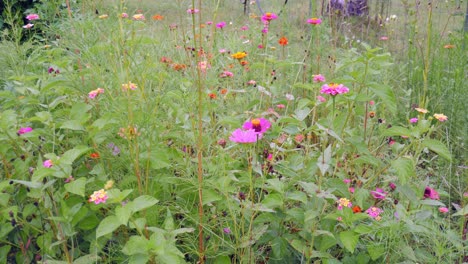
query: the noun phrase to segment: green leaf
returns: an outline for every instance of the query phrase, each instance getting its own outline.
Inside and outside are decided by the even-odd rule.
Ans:
[[[283,259],[287,256],[289,252],[288,247],[288,243],[284,238],[277,236],[271,243],[272,250],[274,258],[279,259]]]
[[[416,175],[415,165],[413,159],[406,157],[401,157],[396,160],[392,161],[391,165],[394,170],[395,170],[400,182],[400,183],[404,184],[412,177]]]
[[[219,256],[215,258],[214,263],[215,264],[231,264],[231,260],[229,256]]]
[[[168,207],[167,209],[166,218],[164,222],[164,229],[169,231],[170,230],[174,230],[175,227],[171,212]]]
[[[64,186],[67,191],[71,193],[79,195],[83,197],[85,196],[85,190],[86,182],[86,178],[82,177],[78,179],[77,179],[66,184]]]
[[[90,254],[83,256],[73,261],[73,264],[85,264],[96,263],[101,258],[97,255]]]
[[[120,206],[116,208],[116,216],[120,224],[124,225],[126,226],[132,214],[132,210],[126,205],[124,206]]]
[[[464,216],[468,215],[468,205],[465,206],[465,207],[460,210],[456,213],[451,216],[462,216],[466,215]]]
[[[352,231],[344,231],[339,234],[339,235],[342,242],[346,249],[352,253],[353,253],[358,243],[359,239],[359,235],[358,235]]]
[[[369,255],[374,262],[376,260],[385,253],[385,249],[382,245],[370,244],[372,245],[368,245],[367,248]]]
[[[12,180],[12,182],[18,183],[30,188],[34,189],[38,189],[42,187],[44,185],[40,182],[34,182],[18,180]]]
[[[145,255],[148,254],[149,244],[151,242],[144,237],[142,236],[131,236],[123,248],[122,251],[125,255],[132,255],[141,254]]]
[[[103,219],[97,228],[96,233],[96,238],[98,238],[113,232],[114,231],[118,228],[121,224],[119,220],[116,216],[112,215]]]
[[[78,146],[74,148],[67,151],[62,155],[58,161],[60,164],[64,164],[71,165],[77,158],[81,156],[87,152],[91,150],[92,149],[86,146]]]
[[[449,161],[453,160],[452,159],[451,154],[446,145],[441,142],[437,140],[431,139],[424,139],[422,143],[422,146],[426,147],[432,151],[436,153]]]
[[[0,263],[8,263],[7,260],[8,253],[10,252],[11,246],[7,245],[0,247]]]
[[[370,88],[383,102],[387,108],[391,113],[396,113],[397,109],[396,98],[394,93],[391,87],[386,85],[373,83],[370,86]]]
[[[421,199],[420,204],[424,205],[435,206],[445,206],[445,204],[439,201],[430,199],[426,199],[428,200],[422,200]]]
[[[133,201],[131,202],[126,205],[127,206],[133,211],[131,212],[137,212],[143,210],[152,206],[159,202],[158,201],[156,198],[148,195],[143,195],[138,197]]]
[[[82,122],[75,120],[68,120],[64,122],[63,122],[61,126],[59,127],[62,129],[68,129],[78,131],[85,131],[84,125],[83,127],[81,123]]]
[[[393,127],[383,130],[382,135],[385,136],[407,136],[411,135],[411,131],[409,129],[399,126],[391,126]]]
[[[204,205],[214,202],[222,200],[222,196],[220,195],[215,191],[211,189],[205,189],[202,194],[203,204]]]

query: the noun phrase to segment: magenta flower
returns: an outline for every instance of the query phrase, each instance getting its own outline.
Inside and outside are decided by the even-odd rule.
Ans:
[[[213,21],[209,21],[205,22],[207,25],[212,25],[213,23]]]
[[[264,27],[261,32],[265,34],[269,33],[268,32],[268,27]]]
[[[231,232],[230,228],[228,227],[224,228],[223,227],[223,232],[226,234],[230,234]]]
[[[262,21],[268,23],[272,20],[274,20],[278,18],[278,17],[275,13],[267,12],[269,13],[265,13],[261,18]]]
[[[102,94],[104,93],[104,89],[100,88],[96,88],[98,89],[92,90],[92,91],[88,93],[88,97],[91,99],[94,99],[97,95]]]
[[[313,82],[317,83],[321,82],[325,82],[326,81],[324,76],[320,74],[316,74],[318,75],[313,75]]]
[[[326,84],[322,86],[320,93],[324,94],[328,94],[334,96],[341,94],[347,93],[349,92],[349,88],[348,88],[342,84],[341,84],[329,83],[331,84]]]
[[[322,23],[321,19],[317,18],[310,18],[312,19],[308,19],[307,22],[308,24],[317,25],[321,24]]]
[[[32,131],[33,129],[30,127],[22,127],[24,128],[20,128],[17,132],[18,135],[20,135],[28,133]]]
[[[43,162],[43,166],[46,168],[49,168],[53,166],[53,164],[52,160],[48,159],[50,160],[47,160]]]
[[[194,14],[199,13],[199,10],[198,9],[190,8],[189,10],[188,8],[186,12],[189,14]]]
[[[387,191],[386,193],[383,189],[379,188],[376,188],[376,190],[370,192],[372,196],[376,199],[384,199],[386,197]]]
[[[216,26],[217,28],[222,29],[226,26],[226,22],[223,21],[216,24]]]
[[[242,26],[241,29],[243,31],[245,31],[249,29],[250,28],[246,25],[244,26]]]
[[[433,189],[428,186],[425,189],[424,194],[424,198],[428,198],[434,200],[438,200],[440,199],[439,194],[436,190]]]
[[[30,21],[36,20],[40,19],[38,14],[30,14],[26,16],[26,19]]]
[[[235,130],[229,138],[232,142],[244,144],[247,143],[255,143],[257,140],[262,138],[262,134],[257,132],[254,131],[256,130],[251,129],[247,130],[243,130],[239,128]]]
[[[256,118],[246,122],[243,125],[243,129],[248,130],[254,130],[255,132],[263,134],[264,133],[271,127],[271,123],[266,119],[262,118]]]
[[[342,181],[346,184],[347,184],[351,183],[351,179],[345,179]]]
[[[391,182],[389,184],[390,189],[393,191],[397,188],[396,187],[395,183]]]
[[[418,122],[418,118],[412,118],[408,121],[410,121],[410,123],[417,123]]]

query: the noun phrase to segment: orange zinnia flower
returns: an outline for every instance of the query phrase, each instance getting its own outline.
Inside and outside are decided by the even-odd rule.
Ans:
[[[449,44],[448,44],[443,47],[446,49],[451,49],[455,48],[455,45]]]
[[[216,99],[217,97],[218,96],[214,93],[210,93],[209,96],[211,99]]]
[[[165,19],[164,18],[164,16],[157,14],[153,16],[152,15],[152,19],[158,21]]]
[[[90,158],[95,159],[99,159],[100,157],[99,153],[95,152],[96,153],[91,153],[90,156]]]
[[[362,211],[362,210],[358,205],[354,205],[356,206],[352,207],[352,211],[355,213],[361,213]]]
[[[224,88],[222,89],[221,89],[220,93],[224,95],[227,94],[228,90]]]
[[[280,44],[278,45],[284,46],[288,45],[288,40],[287,38],[283,36],[283,37],[280,38],[278,42]]]

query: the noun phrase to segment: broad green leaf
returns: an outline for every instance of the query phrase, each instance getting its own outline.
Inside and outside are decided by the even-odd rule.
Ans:
[[[371,259],[375,261],[376,260],[385,253],[385,249],[384,246],[375,244],[371,244],[367,246],[367,248],[369,255],[371,258]]]
[[[386,129],[382,131],[382,135],[385,136],[407,136],[411,135],[411,131],[409,129],[399,126],[393,126],[390,128]]]
[[[148,263],[149,259],[149,255],[145,254],[136,254],[131,256],[130,256],[129,260],[129,264],[133,264]]]
[[[103,219],[97,228],[96,233],[96,238],[98,238],[113,232],[114,231],[121,225],[120,222],[116,216],[112,215],[109,216]]]
[[[32,177],[32,181],[35,182],[42,182],[43,179],[48,176],[51,176],[54,172],[52,169],[43,167],[42,166],[36,169],[35,169]]]
[[[133,211],[131,212],[138,212],[145,209],[150,207],[156,204],[159,201],[157,199],[151,196],[147,195],[143,195],[136,198],[136,199],[126,205],[127,206]]]
[[[63,122],[61,126],[59,127],[62,129],[67,129],[79,131],[85,131],[85,129],[83,125],[82,125],[80,121],[76,120],[68,120],[64,122]]]
[[[131,236],[130,238],[125,245],[122,250],[122,252],[126,255],[144,254],[144,255],[148,253],[150,242],[149,240],[142,236]]]
[[[288,242],[283,238],[279,236],[272,240],[271,243],[271,244],[273,255],[276,259],[283,259],[287,256],[289,252],[288,247]]]
[[[222,196],[215,191],[216,190],[208,189],[204,189],[202,194],[203,204],[204,205],[214,202],[222,200]]]
[[[295,111],[295,118],[300,121],[302,121],[309,115],[312,110],[306,107],[307,108],[301,109],[299,109]]]
[[[90,117],[90,115],[88,113],[89,110],[92,109],[93,106],[89,104],[83,103],[74,103],[71,110],[70,111],[70,120],[76,120],[82,123],[86,122]]]
[[[420,204],[424,205],[437,206],[445,206],[445,204],[439,201],[430,199],[426,199],[428,200],[422,200],[421,199]]]
[[[267,181],[267,184],[265,188],[268,190],[274,190],[281,194],[283,194],[284,190],[284,183],[278,179],[276,178],[272,179],[268,179]]]
[[[0,193],[0,205],[6,207],[8,205],[10,197],[10,194],[6,193]]]
[[[175,227],[173,218],[170,210],[167,207],[166,218],[164,222],[164,229],[170,231],[170,230],[174,230]]]
[[[452,159],[451,154],[446,145],[441,142],[437,140],[431,139],[424,139],[422,143],[422,146],[426,147],[432,151],[436,153],[449,161]]]
[[[0,263],[8,263],[7,260],[8,253],[10,252],[11,246],[7,245],[3,245],[5,246],[0,247]],[[230,262],[228,263],[230,264]]]
[[[71,165],[77,158],[81,156],[87,152],[91,150],[92,149],[86,146],[78,146],[74,148],[67,151],[62,155],[58,161],[61,163],[59,164],[66,164]]]
[[[19,180],[10,180],[13,182],[18,183],[30,188],[37,189],[41,188],[44,185],[40,182],[34,182]]]
[[[392,161],[391,165],[394,170],[395,170],[399,180],[401,184],[404,184],[414,176],[416,175],[415,165],[413,159],[406,157],[401,157],[396,160]]]
[[[352,231],[344,231],[339,234],[339,235],[342,242],[346,249],[352,253],[353,253],[358,243],[359,239],[359,235]]]
[[[283,197],[281,194],[272,192],[274,193],[272,193],[268,194],[262,201],[261,203],[267,208],[273,209],[284,206],[283,205]]]
[[[101,258],[97,255],[90,254],[83,256],[73,261],[73,264],[85,264],[96,263]]]
[[[468,215],[468,205],[465,206],[465,207],[460,210],[456,213],[451,216],[464,216]]]
[[[131,218],[132,213],[131,209],[126,205],[124,206],[120,206],[116,208],[116,216],[120,224],[125,225],[125,227],[128,223],[130,216]]]
[[[82,177],[78,179],[77,179],[66,184],[64,186],[67,191],[71,193],[79,195],[83,197],[85,196],[85,190],[86,182],[86,178]]]
[[[392,113],[396,113],[397,109],[396,98],[394,93],[391,87],[388,86],[383,84],[374,84],[374,83],[370,85],[370,89],[382,100],[388,110]]]
[[[213,263],[216,264],[231,264],[231,258],[228,256],[219,256],[215,258]]]

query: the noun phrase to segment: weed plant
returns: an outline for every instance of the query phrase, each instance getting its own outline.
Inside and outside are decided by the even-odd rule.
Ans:
[[[263,14],[252,4],[245,15],[242,3],[235,1],[128,1],[105,2],[85,0],[51,7],[56,1],[36,6],[34,25],[25,29],[13,12],[8,14],[19,34],[4,36],[0,46],[0,131],[1,180],[0,185],[0,260],[4,263],[391,263],[462,263],[467,260],[467,226],[466,127],[465,102],[466,54],[462,44],[466,35],[448,20],[432,17],[433,6],[423,8],[401,0],[405,14],[373,21],[369,18],[344,18],[335,13],[327,13],[318,0],[294,10],[282,1],[263,2]],[[426,25],[422,38],[417,23]],[[40,36],[34,32],[35,26],[42,27]],[[446,25],[439,31],[438,23]]]

